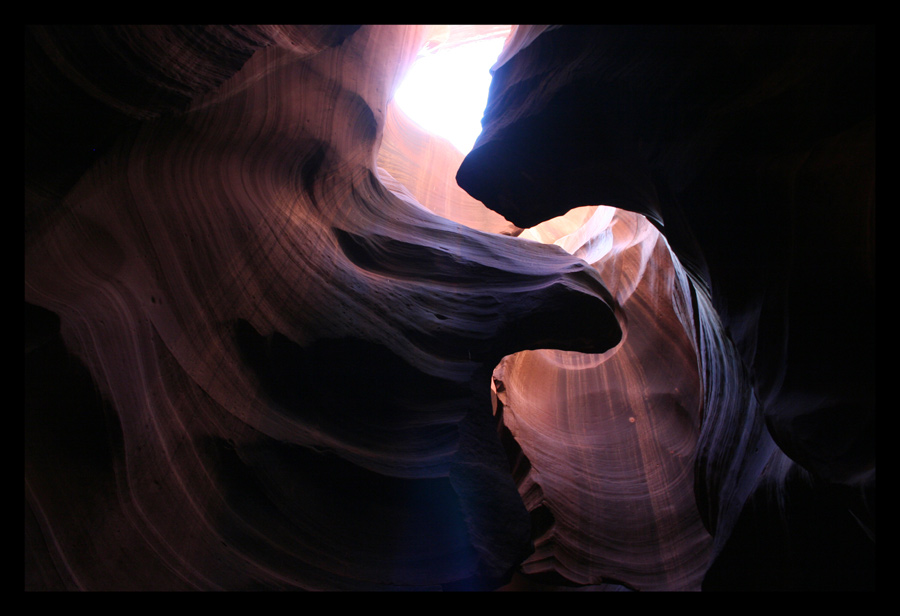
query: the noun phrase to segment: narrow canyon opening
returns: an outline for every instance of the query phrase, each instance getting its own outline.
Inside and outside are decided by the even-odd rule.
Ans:
[[[683,268],[660,232],[644,215],[609,206],[584,204],[528,229],[517,228],[460,189],[455,178],[460,163],[478,135],[488,87],[487,70],[498,57],[511,30],[470,26],[439,26],[434,29],[391,104],[379,162],[418,203],[441,216],[481,231],[514,236],[517,241],[551,245],[576,257],[595,270],[627,318],[620,343],[600,355],[545,349],[524,351],[507,356],[496,366],[489,384],[499,430],[521,498],[531,516],[536,552],[523,563],[523,570],[549,583],[597,584],[597,574],[574,570],[558,557],[565,552],[579,553],[578,561],[596,572],[613,567],[603,556],[580,551],[578,536],[603,536],[605,541],[615,541],[610,519],[622,520],[638,536],[677,536],[688,549],[661,558],[654,543],[634,552],[634,567],[645,569],[644,577],[626,580],[627,588],[697,584],[691,576],[677,580],[666,571],[666,561],[704,559],[709,539],[695,510],[691,474],[701,417],[701,388],[693,328],[690,286]],[[453,100],[469,81],[484,88],[469,105]],[[467,128],[455,120],[456,112],[466,116]],[[470,64],[472,57],[486,52],[480,64]],[[529,587],[522,577],[512,587]],[[426,88],[417,97],[415,87]]]
[[[512,26],[452,26],[433,26],[431,35],[394,94],[394,100],[405,113],[422,128],[433,134],[448,140],[464,155],[470,151],[482,129],[481,120],[486,106],[491,79],[490,69],[500,54]]]
[[[739,590],[875,588],[875,302],[875,30],[873,26],[543,25],[28,25],[25,30],[25,590]],[[480,94],[467,127],[442,132],[401,104],[403,75],[425,70],[454,93],[462,88],[426,64],[483,44],[497,50],[489,102]],[[453,101],[449,111],[425,104],[445,121],[467,106]],[[463,82],[487,81],[485,64]],[[429,86],[442,104],[452,96]]]

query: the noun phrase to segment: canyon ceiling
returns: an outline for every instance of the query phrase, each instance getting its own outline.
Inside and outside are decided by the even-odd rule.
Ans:
[[[875,590],[875,26],[174,26],[26,26],[25,31],[25,239],[24,580],[25,590]],[[468,155],[420,129],[391,102],[392,94],[421,49],[432,53],[484,37],[504,37],[479,138]]]

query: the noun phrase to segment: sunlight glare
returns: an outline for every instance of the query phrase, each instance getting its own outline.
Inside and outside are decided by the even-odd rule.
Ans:
[[[447,139],[464,154],[469,152],[482,129],[481,121],[486,106],[489,89],[492,77],[489,70],[496,61],[504,45],[504,38],[496,38],[464,45],[444,51],[438,50],[433,54],[420,55],[395,93],[395,100],[404,112],[425,130]]]

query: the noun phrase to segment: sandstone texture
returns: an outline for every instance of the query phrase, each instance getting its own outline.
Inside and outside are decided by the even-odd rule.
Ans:
[[[543,590],[548,591],[875,590],[875,31],[870,26],[383,26],[29,26],[25,28],[25,265],[24,580],[25,591],[312,590]],[[488,37],[503,37],[480,138],[466,156],[416,126],[392,101],[393,93],[422,48],[432,53]]]

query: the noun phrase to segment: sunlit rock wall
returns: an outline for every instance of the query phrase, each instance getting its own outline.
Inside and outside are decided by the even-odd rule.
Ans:
[[[530,229],[520,236],[558,244],[595,266],[626,315],[623,342],[601,356],[545,350],[519,353],[505,358],[493,375],[503,421],[520,453],[517,478],[524,502],[538,522],[535,553],[522,565],[525,573],[587,585],[618,583],[642,590],[698,590],[709,563],[711,539],[702,522],[694,495],[694,460],[703,417],[702,385],[694,339],[690,284],[660,233],[642,216],[609,207],[587,207]]]
[[[407,195],[412,201],[441,216],[472,228],[493,233],[514,235],[521,231],[501,216],[470,196],[457,185],[455,178],[456,172],[465,156],[448,142],[425,131],[411,120],[398,105],[391,103],[388,108],[384,135],[377,161],[379,177],[385,185],[402,197]]]
[[[465,155],[460,152],[445,139],[430,133],[418,125],[395,102],[388,105],[383,137],[376,161],[382,182],[402,197],[408,195],[415,202],[443,217],[479,230],[510,235],[518,234],[521,230],[460,188],[455,177]],[[456,25],[452,26],[429,26],[421,53],[434,55],[455,49],[461,45],[481,42],[491,38],[505,41],[510,34],[511,26],[477,26]]]
[[[482,136],[468,157],[417,128],[389,100],[417,52],[505,34],[504,28],[386,26],[30,27],[25,35],[25,589],[30,590],[337,590],[874,588],[875,478],[874,241],[874,28],[515,27],[497,64]]]
[[[422,26],[374,26],[355,29],[287,28],[265,38],[266,30],[203,29],[200,33],[230,50],[229,36],[257,47],[219,83],[202,84],[183,105],[135,118],[68,188],[62,177],[47,191],[31,198],[28,187],[44,183],[26,168],[26,248],[25,588],[33,589],[131,590],[228,589],[491,589],[504,582],[531,550],[529,520],[508,470],[491,412],[490,373],[503,356],[522,349],[553,347],[599,352],[617,344],[621,334],[612,299],[591,267],[561,250],[465,228],[395,195],[381,181],[375,164],[391,92],[426,37]],[[176,85],[191,84],[196,68],[158,55],[178,29],[90,28],[75,33],[100,39],[105,55],[129,64],[161,62]],[[70,81],[83,46],[57,54],[70,40],[69,30],[34,28],[32,53],[57,73],[26,76],[26,93]],[[84,94],[102,108],[120,112],[131,86],[114,81]],[[52,112],[71,115],[74,131],[91,134],[90,109],[59,107]],[[68,134],[47,134],[27,163]],[[25,134],[45,126],[36,109]]]
[[[674,307],[693,345],[702,398],[694,474],[695,499],[705,526],[713,536],[711,568],[704,580],[705,588],[874,588],[875,563],[875,33],[869,26],[578,26],[520,27],[496,67],[482,135],[456,175],[462,188],[520,227],[530,227],[581,205],[605,204],[642,214],[662,231],[688,284],[671,287],[690,290],[690,311]],[[545,571],[571,571],[569,517],[544,533],[547,555],[532,566]],[[513,400],[552,399],[552,386],[532,392],[526,375],[523,392],[505,392]],[[625,348],[643,311],[626,305]],[[538,468],[519,487],[527,495],[544,476]],[[567,369],[557,380],[557,391],[574,379]],[[646,322],[673,323],[664,311]],[[588,576],[589,566],[567,577]],[[519,421],[512,403],[511,429]],[[668,296],[653,290],[657,303]]]

